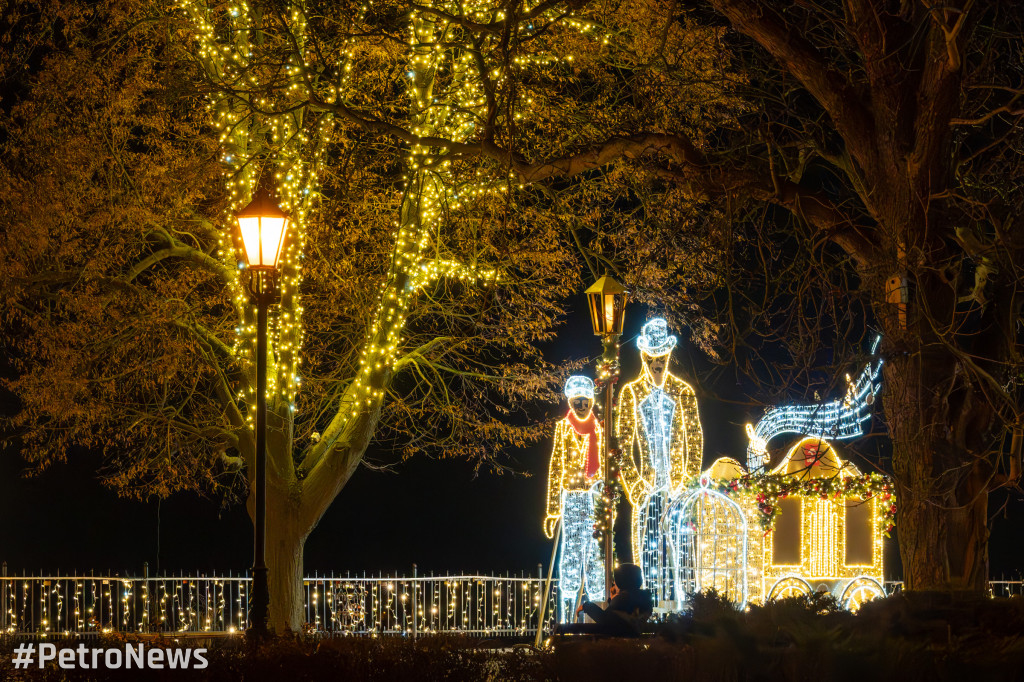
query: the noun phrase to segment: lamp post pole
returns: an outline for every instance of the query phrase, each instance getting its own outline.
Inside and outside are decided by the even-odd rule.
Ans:
[[[614,565],[613,547],[614,499],[612,492],[612,482],[611,461],[617,446],[614,424],[614,388],[619,375],[619,334],[609,333],[602,336],[603,352],[601,366],[598,371],[599,379],[604,382],[604,396],[603,415],[605,427],[606,450],[603,465],[603,474],[605,490],[604,494],[608,503],[606,525],[606,531],[604,535],[605,576],[606,596],[609,601]]]
[[[614,566],[613,540],[615,505],[611,464],[616,448],[614,417],[614,388],[619,375],[619,339],[623,330],[626,295],[625,288],[606,274],[585,291],[594,333],[602,338],[603,354],[597,368],[597,383],[604,388],[603,411],[606,449],[603,468],[604,487],[603,496],[606,501],[602,523],[605,529],[604,538],[604,551],[605,585],[609,600]]]
[[[290,220],[271,195],[269,186],[261,184],[249,204],[237,213],[241,245],[249,271],[248,289],[257,308],[255,451],[255,462],[252,492],[254,500],[253,518],[254,528],[254,552],[250,598],[250,627],[254,637],[263,638],[268,634],[268,626],[270,599],[269,590],[269,570],[266,564],[266,461],[266,383],[268,347],[267,334],[269,305],[276,301],[278,265]]]
[[[250,616],[251,626],[257,638],[265,636],[268,632],[269,602],[270,604],[268,572],[266,562],[266,382],[268,307],[277,294],[274,273],[253,271],[250,275],[250,292],[255,299],[257,306],[256,417],[254,495],[254,557],[252,571],[251,611]]]

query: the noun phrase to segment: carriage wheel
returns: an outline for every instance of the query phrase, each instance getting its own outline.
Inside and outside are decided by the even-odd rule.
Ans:
[[[793,597],[806,596],[812,592],[810,585],[803,579],[791,576],[780,579],[771,589],[769,593],[768,599],[781,599]]]
[[[841,602],[846,609],[852,612],[857,612],[863,604],[874,599],[880,598],[886,596],[881,586],[876,580],[866,577],[860,577],[853,580],[844,591]]]

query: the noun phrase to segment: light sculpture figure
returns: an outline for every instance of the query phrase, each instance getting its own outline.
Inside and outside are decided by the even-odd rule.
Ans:
[[[671,502],[700,471],[703,441],[695,393],[691,386],[671,373],[668,368],[671,353],[678,340],[668,333],[666,320],[656,317],[645,324],[637,341],[643,363],[640,376],[623,388],[620,395],[616,433],[622,448],[622,481],[632,508],[631,523],[633,559],[644,571],[646,587],[651,590],[656,601],[663,602],[679,597],[673,591],[674,570],[671,565],[674,559],[669,543],[671,520],[667,512]]]
[[[775,436],[788,433],[838,440],[852,439],[864,434],[863,423],[871,418],[871,409],[880,386],[880,374],[883,361],[879,358],[876,362],[869,362],[854,382],[847,377],[848,390],[844,398],[821,404],[772,406],[755,426],[747,425],[746,430],[750,442],[747,449],[747,469],[752,473],[768,465],[767,444]],[[871,354],[876,355],[881,336],[876,336],[871,349]]]
[[[587,377],[571,376],[563,389],[571,407],[566,416],[557,423],[549,469],[546,517],[544,523],[545,534],[552,539],[557,525],[561,518],[559,577],[559,603],[563,615],[571,615],[578,595],[584,592],[591,601],[604,600],[605,575],[599,542],[595,536],[597,498],[602,494],[604,462],[604,433],[592,410],[594,402],[594,382]]]

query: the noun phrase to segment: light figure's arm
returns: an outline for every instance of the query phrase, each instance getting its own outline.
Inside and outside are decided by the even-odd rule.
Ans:
[[[566,420],[561,420],[556,426],[552,454],[550,459],[549,468],[546,517],[543,524],[545,535],[549,538],[553,537],[557,520],[561,514],[561,494],[563,487],[564,469],[566,458],[566,440],[564,430],[566,426]]]
[[[685,433],[686,453],[685,466],[683,472],[683,482],[688,482],[700,474],[703,454],[703,436],[695,391],[687,384],[686,389],[682,397],[681,414]]]

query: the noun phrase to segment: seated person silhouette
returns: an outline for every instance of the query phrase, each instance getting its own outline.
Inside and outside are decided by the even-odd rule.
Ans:
[[[561,633],[578,634],[598,634],[627,637],[639,635],[643,626],[653,613],[654,602],[650,590],[641,589],[643,582],[642,569],[637,564],[627,563],[617,567],[614,572],[614,583],[610,591],[611,599],[605,610],[590,601],[584,601],[579,608],[594,622],[590,623],[572,623],[561,626],[556,630]]]

